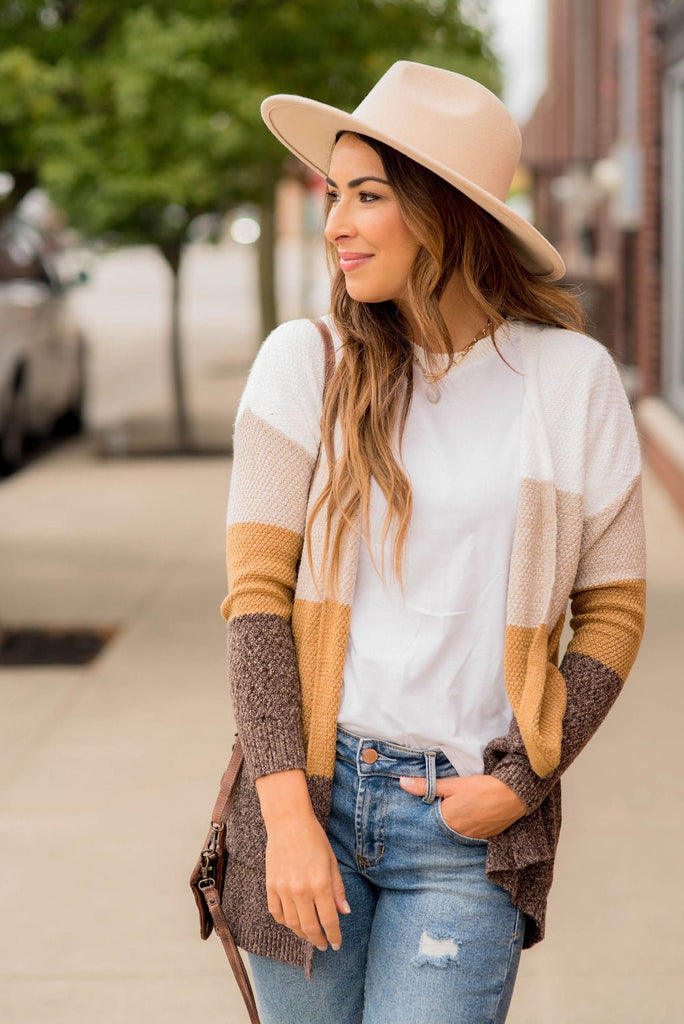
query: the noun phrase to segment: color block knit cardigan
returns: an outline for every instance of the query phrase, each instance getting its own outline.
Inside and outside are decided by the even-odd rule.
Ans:
[[[491,740],[484,753],[485,772],[504,780],[522,799],[530,812],[488,843],[487,876],[510,892],[513,902],[528,915],[525,946],[541,940],[560,826],[560,776],[599,726],[619,692],[635,658],[643,630],[645,595],[645,562],[640,483],[640,455],[632,415],[613,360],[597,341],[574,332],[514,322],[503,328],[519,334],[524,383],[520,463],[521,484],[508,586],[504,663],[506,684],[514,715],[508,734]],[[358,555],[359,531],[348,534],[343,549],[338,593],[334,598],[322,589],[323,514],[315,519],[312,536],[313,576],[302,545],[309,510],[327,476],[324,455],[318,464],[325,352],[315,325],[303,320],[283,324],[265,341],[250,374],[237,416],[227,530],[228,594],[220,608],[227,623],[228,667],[236,718],[246,763],[227,833],[228,863],[223,904],[239,946],[311,969],[313,947],[273,920],[267,909],[264,862],[266,835],[253,780],[262,775],[291,768],[305,768],[314,809],[323,826],[327,823],[335,760],[336,730]],[[568,601],[573,635],[559,668],[559,644]]]

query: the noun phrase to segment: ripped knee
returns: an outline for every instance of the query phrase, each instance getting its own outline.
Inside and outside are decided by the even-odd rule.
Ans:
[[[461,943],[449,936],[438,936],[430,935],[427,931],[423,931],[420,937],[418,951],[411,961],[412,965],[417,967],[429,965],[437,967],[445,967],[454,962],[458,961],[460,947]]]

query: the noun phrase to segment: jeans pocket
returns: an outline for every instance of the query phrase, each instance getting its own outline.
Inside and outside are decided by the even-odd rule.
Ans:
[[[464,845],[475,846],[486,846],[488,842],[487,838],[470,837],[458,832],[449,825],[444,817],[442,810],[442,797],[437,797],[432,805],[433,811],[438,828],[451,839]]]

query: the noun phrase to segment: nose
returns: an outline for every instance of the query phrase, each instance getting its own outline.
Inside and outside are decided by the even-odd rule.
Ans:
[[[327,240],[334,244],[341,239],[348,238],[353,235],[353,228],[351,224],[350,219],[341,201],[331,206],[327,216],[324,230],[324,234]]]

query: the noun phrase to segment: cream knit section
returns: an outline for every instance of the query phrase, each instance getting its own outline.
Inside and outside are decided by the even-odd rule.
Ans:
[[[263,343],[250,372],[238,409],[236,425],[248,410],[304,449],[312,459],[316,458],[319,446],[325,360],[320,334],[310,320],[302,319],[285,323],[276,328]]]

